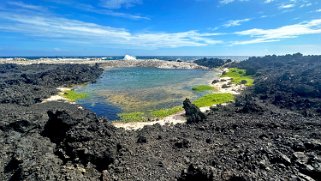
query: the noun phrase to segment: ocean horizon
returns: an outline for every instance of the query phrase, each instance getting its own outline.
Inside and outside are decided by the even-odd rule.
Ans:
[[[230,59],[234,61],[240,61],[248,59],[248,58],[252,56],[132,56],[134,57],[138,60],[143,59],[141,60],[148,59],[156,59],[170,61],[175,61],[179,60],[184,61],[193,61],[198,59],[207,58],[209,58]],[[113,60],[119,60],[124,59],[125,56],[4,56],[0,57],[1,58],[24,58],[28,60],[34,60],[46,58],[53,59],[92,59]]]

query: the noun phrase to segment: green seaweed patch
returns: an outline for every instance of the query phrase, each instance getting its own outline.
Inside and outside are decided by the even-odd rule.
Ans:
[[[89,95],[86,93],[79,93],[73,90],[68,90],[64,92],[62,96],[70,101],[74,102],[78,100],[87,98]]]
[[[171,115],[175,114],[184,110],[181,106],[175,106],[175,107],[156,110],[153,110],[146,113],[142,112],[138,112],[122,113],[118,114],[119,117],[121,122],[144,122],[150,120],[147,118],[164,118]],[[234,95],[229,93],[215,93],[213,94],[208,94],[198,99],[193,102],[196,106],[200,107],[204,107],[211,106],[216,104],[220,104],[224,103],[233,102],[235,99]]]
[[[140,122],[145,121],[147,120],[145,116],[145,113],[141,112],[131,112],[129,113],[122,113],[118,114],[118,115],[120,119],[120,121],[125,122]]]
[[[214,91],[215,90],[214,87],[213,87],[209,85],[199,85],[192,87],[192,90],[198,92],[210,91]]]
[[[176,106],[171,108],[165,109],[154,110],[150,112],[151,116],[157,118],[163,118],[177,113],[183,111],[183,110],[182,106]]]
[[[149,113],[139,112],[122,113],[118,114],[118,115],[120,119],[119,121],[124,122],[143,122],[148,121],[148,118],[163,118],[177,113],[183,111],[183,108],[180,106],[176,106],[171,108],[165,109],[154,110],[147,112]]]
[[[223,74],[221,77],[231,77],[232,79],[232,83],[237,84],[245,84],[247,86],[253,86],[254,84],[254,79],[253,77],[246,74],[246,70],[237,68],[229,68],[229,71]]]
[[[233,94],[227,93],[216,93],[214,94],[208,94],[195,100],[193,103],[194,104],[198,107],[204,107],[211,106],[217,104],[227,103],[232,102],[235,100],[235,96]]]

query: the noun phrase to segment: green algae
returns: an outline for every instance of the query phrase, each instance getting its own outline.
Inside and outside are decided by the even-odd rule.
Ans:
[[[89,95],[86,93],[80,93],[73,90],[66,90],[68,91],[64,91],[62,95],[62,96],[70,101],[74,102],[78,100],[87,98]]]
[[[237,68],[229,68],[229,71],[223,74],[221,77],[231,77],[232,79],[232,83],[236,84],[240,84],[244,83],[247,86],[253,86],[254,84],[254,79],[253,77],[246,74],[246,70]]]
[[[152,117],[158,118],[162,118],[175,114],[184,110],[182,106],[175,106],[175,107],[164,109],[154,110],[150,112],[152,113],[150,113]]]
[[[209,85],[198,85],[193,87],[192,86],[192,90],[196,92],[213,91],[216,89],[213,89],[215,88]]]
[[[118,114],[118,115],[120,119],[120,121],[125,122],[140,122],[147,121],[147,118],[145,117],[145,113],[141,112],[131,112],[129,113],[122,113]]]
[[[198,107],[206,107],[211,106],[216,104],[220,104],[232,102],[235,100],[235,96],[233,94],[227,93],[216,93],[212,94],[208,94],[203,96],[199,98],[192,102]]]

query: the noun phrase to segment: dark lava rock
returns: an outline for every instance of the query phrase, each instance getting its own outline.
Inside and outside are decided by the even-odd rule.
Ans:
[[[270,161],[272,162],[270,163],[278,163],[286,165],[290,165],[291,163],[291,159],[287,156],[280,152],[278,152],[274,155],[273,155]]]
[[[228,84],[224,84],[223,83],[222,88],[230,88],[232,86],[226,85]]]
[[[239,83],[243,84],[247,84],[247,81],[245,80],[243,80]]]
[[[183,107],[185,110],[185,114],[187,117],[187,122],[190,123],[195,123],[200,122],[206,120],[206,117],[204,113],[202,113],[198,107],[191,103],[189,99],[186,99],[183,103]]]
[[[220,82],[218,79],[216,79],[212,81],[212,85],[213,84]]]
[[[179,148],[189,148],[190,146],[190,141],[186,139],[182,139],[178,141],[174,144],[174,147]]]
[[[0,64],[0,72],[6,72],[1,76],[0,83],[0,103],[4,103],[6,104],[10,103],[28,106],[32,104],[39,103],[45,98],[57,93],[56,87],[67,85],[81,84],[94,81],[102,74],[103,70],[97,65],[93,66],[72,64],[60,65],[32,64],[33,65],[13,65],[9,66],[5,64]]]
[[[321,76],[320,72],[321,66],[320,62],[321,56],[304,56],[298,53],[298,54],[279,56],[252,57],[245,61],[240,62],[237,66],[247,70],[255,70],[261,73],[255,79],[254,92],[253,96],[265,98],[265,101],[281,107],[289,109],[311,116],[315,116],[314,113],[319,114],[318,110],[321,106],[321,93],[320,95]],[[308,111],[301,111],[306,110]]]
[[[73,118],[70,114],[68,114],[65,110],[61,111],[57,110],[59,111],[54,112],[52,111],[48,111],[49,120],[48,121],[45,126],[44,131],[41,133],[45,136],[51,139],[52,142],[56,143],[60,143],[66,136],[67,131],[68,131],[75,125],[79,123],[79,121],[78,120]]]
[[[247,101],[243,107],[239,110],[239,112],[246,113],[263,113],[264,111],[262,107],[253,101]]]
[[[138,138],[137,143],[147,143],[147,138],[144,136],[140,135]]]
[[[3,128],[5,130],[13,130],[21,133],[25,133],[34,129],[40,128],[39,125],[32,123],[26,120],[18,120],[15,122],[13,122]]]
[[[57,144],[57,150],[60,149],[60,153],[64,153],[69,157],[62,158],[65,162],[69,160],[73,162],[79,162],[85,165],[91,163],[95,165],[97,170],[101,171],[107,169],[108,167],[114,160],[118,150],[117,145],[118,139],[115,133],[116,129],[105,120],[100,120],[92,113],[79,110],[75,111],[77,112],[58,111],[53,112],[48,110],[49,119],[42,134],[50,138],[53,142]]]
[[[184,169],[181,174],[181,176],[176,180],[181,181],[198,181],[196,180],[203,181],[213,181],[214,179],[214,175],[213,171],[209,168],[201,165],[202,166],[197,166],[193,164],[189,165],[188,169]]]
[[[306,149],[304,144],[301,142],[296,142],[294,143],[293,144],[292,149],[295,151],[300,152],[301,151],[305,151],[305,149]]]
[[[193,62],[199,65],[204,66],[211,68],[214,68],[223,66],[225,63],[229,63],[232,61],[230,60],[225,60],[217,58],[204,58],[196,60]]]

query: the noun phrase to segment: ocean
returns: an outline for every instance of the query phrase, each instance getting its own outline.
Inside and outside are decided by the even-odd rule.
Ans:
[[[211,58],[230,59],[236,61],[240,61],[245,60],[250,57],[248,56],[136,56],[136,59],[155,59],[171,61],[176,61],[178,60],[190,62],[198,59],[205,58]],[[29,60],[35,60],[43,58],[62,59],[95,59],[97,58],[105,60],[119,60],[124,58],[124,56],[48,56],[50,57],[42,56],[27,56],[25,57],[21,56],[18,56],[14,57],[0,57],[1,58],[25,58]]]

